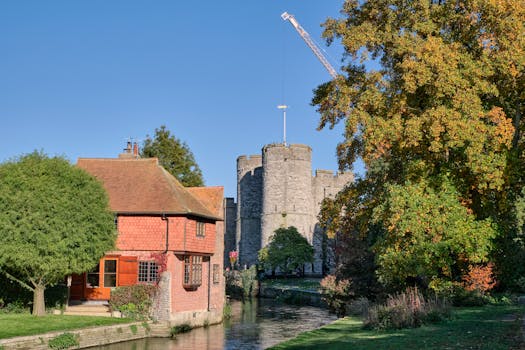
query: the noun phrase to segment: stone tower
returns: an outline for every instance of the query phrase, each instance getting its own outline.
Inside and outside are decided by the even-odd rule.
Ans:
[[[348,182],[353,181],[353,174],[349,173],[335,174],[331,171],[319,170],[312,177],[311,157],[312,151],[309,146],[300,144],[270,144],[263,147],[262,155],[240,156],[237,160],[237,213],[236,218],[226,216],[227,226],[229,221],[236,220],[235,231],[226,234],[235,237],[236,247],[239,253],[239,263],[241,267],[257,264],[258,251],[268,243],[275,230],[281,227],[295,226],[314,248],[315,254],[315,262],[305,267],[305,272],[311,274],[320,274],[324,272],[323,266],[330,262],[330,256],[323,247],[324,235],[318,224],[317,218],[322,200],[327,197],[334,197]]]
[[[237,204],[236,229],[235,236],[236,246],[239,253],[239,264],[242,266],[246,265],[248,266],[256,264],[258,252],[261,248],[261,237],[262,187],[262,176],[263,172],[262,165],[262,158],[259,154],[248,157],[243,155],[237,158]]]

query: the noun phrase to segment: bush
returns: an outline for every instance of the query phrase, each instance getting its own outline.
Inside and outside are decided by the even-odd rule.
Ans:
[[[149,315],[151,304],[152,306],[152,299],[156,291],[156,286],[144,284],[136,284],[138,285],[118,287],[111,291],[111,294],[109,304],[112,311],[120,311],[124,316],[136,319],[147,319]]]
[[[28,313],[30,312],[29,308],[20,301],[16,301],[7,304],[0,308],[0,313],[6,313],[15,314]]]
[[[192,327],[188,324],[180,324],[182,325],[175,326],[171,328],[170,332],[170,336],[173,338],[175,338],[177,334],[184,333],[188,332],[192,330]]]
[[[345,316],[347,303],[348,303],[353,295],[353,293],[351,290],[351,281],[347,279],[339,280],[333,275],[328,275],[320,282],[322,298],[322,300],[326,302],[330,310],[334,312],[339,316]]]
[[[416,287],[406,288],[406,291],[388,298],[385,304],[375,306],[370,309],[368,315],[364,323],[364,327],[368,329],[391,329],[416,328],[427,323],[435,323],[450,318],[451,310],[449,303],[444,299],[436,297],[426,300]]]
[[[64,333],[62,334],[57,336],[49,340],[48,344],[49,348],[54,349],[67,349],[71,347],[79,346],[79,342],[77,338],[74,334],[70,333]]]
[[[463,278],[463,284],[464,288],[468,291],[478,291],[483,294],[484,294],[495,287],[496,283],[493,276],[493,269],[494,265],[490,263],[486,266],[480,265],[476,265],[470,266],[467,274]]]
[[[243,292],[244,297],[255,297],[258,293],[257,267],[253,265],[248,269],[244,270],[240,272]]]
[[[257,296],[258,292],[258,288],[257,271],[255,266],[253,266],[248,269],[240,271],[234,270],[228,270],[225,272],[226,288],[226,294],[230,297],[236,299],[241,299],[253,297]]]
[[[232,316],[232,308],[231,303],[227,300],[224,305],[223,310],[223,318],[226,319],[230,319]]]

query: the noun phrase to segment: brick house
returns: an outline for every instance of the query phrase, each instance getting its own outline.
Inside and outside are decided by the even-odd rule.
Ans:
[[[223,187],[184,188],[175,178],[159,165],[156,158],[140,159],[136,147],[133,152],[129,146],[127,152],[114,159],[101,159],[79,158],[77,165],[101,181],[109,196],[110,207],[115,214],[115,223],[118,233],[115,250],[106,253],[94,270],[74,277],[71,286],[71,300],[109,300],[111,288],[140,283],[158,283],[159,295],[154,305],[156,318],[174,323],[189,323],[193,325],[221,322],[224,302],[223,251],[224,230],[223,215]]]

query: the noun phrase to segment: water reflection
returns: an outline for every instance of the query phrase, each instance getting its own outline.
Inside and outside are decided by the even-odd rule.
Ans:
[[[153,338],[111,345],[97,348],[103,350],[213,350],[236,349],[258,350],[267,348],[283,341],[294,337],[304,331],[315,329],[336,319],[334,315],[329,315],[326,310],[308,306],[294,306],[278,303],[273,300],[265,299],[256,299],[251,302],[242,303],[238,302],[232,303],[232,318],[219,325],[195,329],[188,333],[179,334],[176,339]]]

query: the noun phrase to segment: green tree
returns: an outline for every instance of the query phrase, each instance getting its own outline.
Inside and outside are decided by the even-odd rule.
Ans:
[[[273,236],[271,236],[269,244],[259,251],[259,260],[265,268],[271,269],[273,272],[277,269],[286,274],[288,274],[303,266],[304,264],[313,262],[314,256],[314,250],[312,246],[297,230],[297,228],[291,226],[287,228],[280,228],[276,230]]]
[[[173,135],[166,128],[163,124],[160,128],[155,129],[155,135],[152,139],[149,134],[143,144],[141,155],[143,157],[157,157],[160,163],[164,168],[181,182],[184,186],[193,187],[203,186],[204,182],[201,170],[195,160],[193,154],[186,143],[182,142]]]
[[[489,0],[444,1],[424,0],[386,0],[368,1],[346,0],[342,6],[342,18],[326,20],[324,36],[329,43],[339,39],[345,49],[343,75],[317,88],[313,101],[321,114],[319,129],[345,121],[345,138],[337,147],[340,169],[351,169],[356,159],[362,158],[367,170],[366,176],[349,187],[324,209],[334,213],[349,208],[344,215],[333,220],[325,215],[324,225],[335,232],[352,233],[368,244],[371,251],[377,236],[389,231],[387,226],[373,232],[366,223],[385,201],[394,201],[399,196],[391,197],[394,186],[424,183],[429,192],[441,190],[441,181],[448,182],[450,201],[455,196],[456,205],[466,208],[468,227],[490,216],[499,227],[499,232],[508,232],[512,226],[513,196],[521,191],[523,167],[522,117],[525,86],[525,4],[520,0],[493,1]],[[404,239],[401,231],[394,231],[400,240]],[[405,216],[407,226],[415,223]],[[406,188],[408,194],[417,195],[412,189]],[[437,232],[433,226],[429,232]]]
[[[431,182],[440,182],[438,187],[429,186],[425,179],[417,183],[409,182],[403,185],[388,185],[385,201],[374,209],[373,223],[380,223],[384,231],[372,248],[377,255],[378,277],[384,284],[392,286],[404,286],[407,280],[422,280],[429,284],[431,288],[439,289],[444,282],[458,282],[468,273],[470,265],[487,262],[492,244],[492,239],[497,235],[490,219],[479,220],[457,201],[458,195],[454,187],[445,179],[435,179]]]
[[[33,315],[41,315],[45,314],[44,293],[46,287],[62,281],[67,275],[84,272],[94,267],[105,252],[113,248],[116,237],[113,215],[109,209],[107,194],[101,184],[85,171],[73,166],[65,159],[58,157],[49,158],[42,153],[35,152],[4,163],[0,165],[0,271],[33,292]]]

